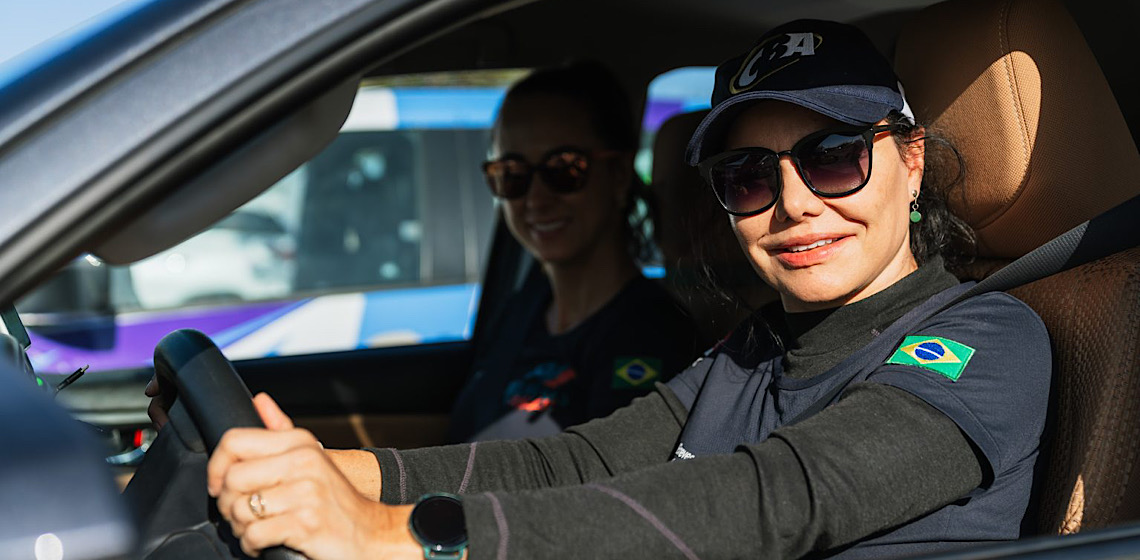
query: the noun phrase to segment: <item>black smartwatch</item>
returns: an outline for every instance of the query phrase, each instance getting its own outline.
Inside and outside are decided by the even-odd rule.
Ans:
[[[410,515],[409,526],[412,535],[423,547],[424,559],[461,559],[467,546],[467,536],[461,498],[455,495],[443,493],[433,493],[424,495],[418,499]]]

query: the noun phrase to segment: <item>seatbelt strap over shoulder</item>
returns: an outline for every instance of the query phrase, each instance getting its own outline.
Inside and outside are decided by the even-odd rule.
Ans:
[[[528,269],[527,275],[515,295],[521,295],[518,308],[504,311],[501,320],[505,322],[499,325],[501,334],[488,356],[487,371],[495,373],[508,371],[515,357],[523,346],[527,337],[531,332],[531,327],[541,316],[550,300],[550,288],[547,279],[537,264],[532,264]]]
[[[1136,196],[1073,228],[1018,259],[987,277],[970,289],[935,312],[939,312],[975,295],[992,291],[1005,291],[1140,245],[1140,196]]]

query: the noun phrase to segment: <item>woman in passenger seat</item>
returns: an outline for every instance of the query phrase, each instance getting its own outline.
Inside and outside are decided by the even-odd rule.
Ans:
[[[598,63],[582,62],[536,71],[509,88],[493,129],[491,159],[482,166],[486,182],[500,204],[507,227],[542,270],[509,299],[491,325],[475,359],[474,372],[458,399],[451,418],[450,439],[458,441],[550,436],[569,426],[607,415],[685,368],[702,350],[694,324],[664,288],[641,275],[637,260],[649,252],[637,207],[645,189],[632,164],[639,144],[638,127],[628,99],[614,76]]]
[[[638,207],[645,189],[632,164],[639,145],[638,127],[628,98],[614,76],[597,62],[582,62],[536,71],[509,88],[493,130],[491,154],[482,171],[513,236],[532,255],[539,269],[494,317],[477,350],[472,374],[457,400],[450,420],[449,439],[456,442],[492,439],[513,439],[554,435],[566,427],[608,415],[687,367],[706,346],[688,315],[663,287],[641,275],[637,260],[651,258]],[[146,389],[155,400],[149,411],[157,424],[165,423],[166,408],[155,380]]]
[[[254,398],[269,430],[235,429],[226,434],[208,465],[208,489],[248,552],[283,543],[316,558],[709,558],[768,557],[892,558],[941,551],[974,543],[1017,539],[1028,504],[1049,394],[1051,355],[1045,326],[1027,306],[1006,293],[985,293],[947,306],[968,289],[947,272],[941,254],[954,241],[968,241],[970,231],[945,209],[934,138],[915,122],[889,64],[858,29],[829,21],[799,20],[772,29],[749,51],[722,64],[717,70],[712,109],[692,138],[688,158],[711,184],[757,274],[778,291],[781,298],[679,375],[611,416],[571,428],[561,435],[522,442],[486,442],[407,451],[389,449],[325,452],[310,434],[293,426],[266,394]]]

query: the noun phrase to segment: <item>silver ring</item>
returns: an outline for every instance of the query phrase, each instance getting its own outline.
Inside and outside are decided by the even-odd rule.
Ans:
[[[265,503],[261,496],[260,492],[256,492],[249,497],[249,506],[252,513],[259,519],[265,517]]]

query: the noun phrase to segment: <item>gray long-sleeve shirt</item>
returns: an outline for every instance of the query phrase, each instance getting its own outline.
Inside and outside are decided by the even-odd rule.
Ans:
[[[950,420],[915,397],[892,387],[867,383],[851,388],[839,403],[803,423],[778,431],[762,444],[744,446],[734,454],[668,462],[688,413],[666,386],[608,417],[575,427],[558,436],[536,440],[469,444],[407,451],[375,450],[383,475],[382,502],[408,504],[426,492],[443,491],[463,494],[471,559],[572,557],[609,558],[662,558],[798,557],[812,550],[837,547],[942,506],[965,494],[981,481],[981,469],[968,443]]]
[[[838,403],[799,423],[777,429],[760,441],[739,445],[734,452],[671,462],[691,412],[669,384],[609,416],[572,428],[552,438],[471,444],[405,451],[373,449],[382,470],[382,502],[404,505],[431,491],[463,494],[471,559],[572,557],[591,558],[796,558],[817,550],[828,556],[876,535],[905,534],[916,519],[946,518],[985,525],[1001,516],[1000,530],[940,529],[924,538],[956,540],[992,540],[1009,538],[1007,526],[1018,522],[999,507],[977,519],[958,515],[1021,493],[1026,469],[1031,467],[1048,387],[1048,345],[1039,321],[1021,303],[1004,296],[979,301],[945,320],[933,320],[937,328],[966,324],[977,354],[957,383],[918,367],[890,366],[891,383],[866,382],[850,385]],[[860,348],[881,328],[949,283],[938,261],[881,293],[826,317],[800,317],[788,322],[784,374],[796,379],[827,371],[848,353],[827,345]],[[948,402],[959,388],[985,408],[954,409]],[[1013,350],[999,334],[1012,332],[1021,337]],[[730,376],[749,375],[749,369],[729,362]],[[908,549],[889,547],[869,549],[874,556]],[[1031,376],[1008,375],[1025,366]],[[977,492],[982,499],[962,508]],[[987,306],[997,314],[986,317]]]

